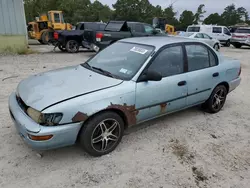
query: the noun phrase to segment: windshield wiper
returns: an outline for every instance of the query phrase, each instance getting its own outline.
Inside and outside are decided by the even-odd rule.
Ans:
[[[111,73],[107,71],[97,67],[91,66],[91,68],[99,71],[107,76],[114,78],[118,78],[115,76]],[[90,66],[90,65],[89,64],[89,66]]]

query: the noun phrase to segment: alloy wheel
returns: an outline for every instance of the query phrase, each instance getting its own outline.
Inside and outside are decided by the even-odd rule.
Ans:
[[[105,119],[96,126],[92,134],[91,138],[91,142],[92,148],[98,152],[104,152],[110,149],[116,144],[119,139],[121,132],[121,127],[119,123],[119,122],[114,119]]]
[[[222,108],[225,102],[226,97],[226,93],[223,89],[219,89],[215,94],[213,98],[212,107],[213,109],[218,110]]]

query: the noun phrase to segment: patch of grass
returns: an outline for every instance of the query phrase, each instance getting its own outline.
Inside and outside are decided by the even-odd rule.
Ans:
[[[27,55],[37,53],[39,52],[32,50],[29,48],[15,48],[8,46],[3,49],[1,54],[8,55],[16,55],[14,54],[23,55]]]

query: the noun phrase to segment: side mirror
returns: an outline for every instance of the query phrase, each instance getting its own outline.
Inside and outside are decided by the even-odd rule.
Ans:
[[[162,79],[162,75],[159,73],[155,71],[147,71],[143,73],[138,80],[138,82],[151,81],[161,81]]]

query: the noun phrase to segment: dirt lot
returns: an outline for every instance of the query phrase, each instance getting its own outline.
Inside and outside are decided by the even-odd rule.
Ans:
[[[28,188],[32,187],[41,188],[83,188],[87,187],[130,188],[141,187],[172,188],[193,188],[197,187],[218,188],[248,188],[250,181],[250,98],[250,49],[222,48],[221,52],[226,55],[240,59],[242,63],[242,82],[239,88],[229,95],[224,108],[220,113],[212,115],[202,112],[198,107],[190,109],[131,128],[126,134],[117,149],[111,154],[98,158],[94,158],[87,155],[77,146],[43,152],[41,156],[27,146],[17,134],[8,112],[8,97],[20,81],[29,75],[65,66],[78,64],[90,57],[94,53],[84,52],[76,54],[70,54],[58,52],[51,52],[52,48],[45,46],[34,45],[30,47],[44,53],[23,56],[0,56],[0,107],[0,184],[0,188]]]

